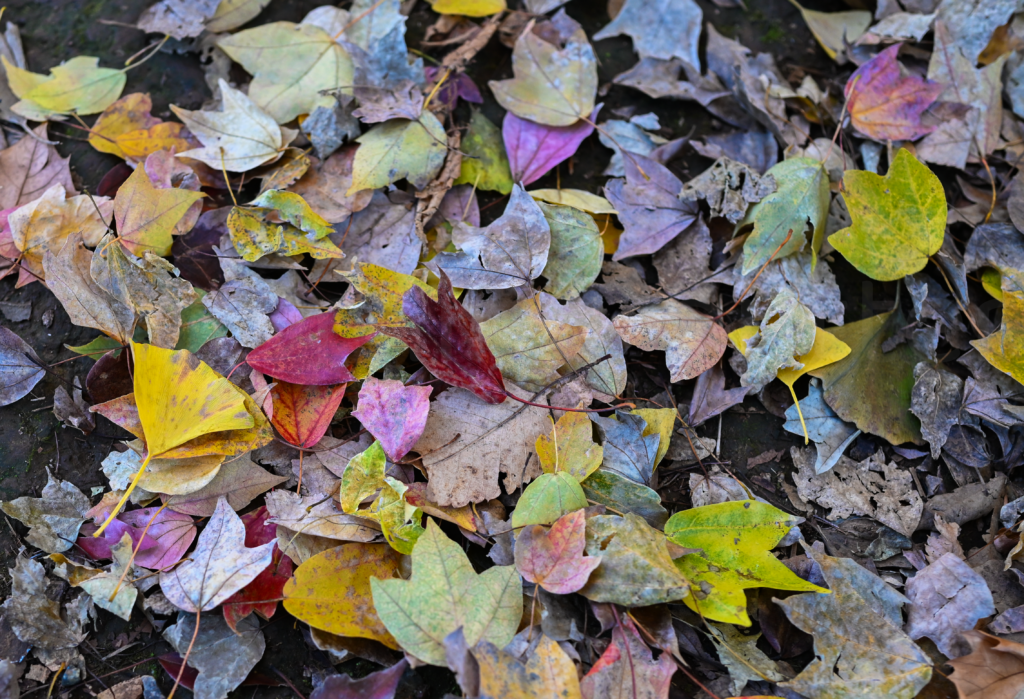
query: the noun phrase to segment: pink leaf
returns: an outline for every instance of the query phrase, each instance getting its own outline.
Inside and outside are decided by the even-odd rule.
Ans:
[[[122,513],[108,525],[101,538],[93,538],[92,533],[98,528],[91,524],[83,524],[77,545],[93,559],[102,560],[111,558],[111,547],[116,544],[126,532],[131,538],[134,546],[138,546],[141,538],[143,542],[133,563],[147,569],[160,569],[177,563],[183,556],[196,537],[196,528],[190,516],[166,509],[157,514],[143,539],[143,531],[159,507],[151,507]]]
[[[582,509],[560,517],[551,527],[549,532],[542,525],[531,525],[524,528],[517,538],[515,549],[515,565],[526,580],[537,583],[546,590],[555,594],[569,594],[577,591],[585,585],[591,572],[599,565],[601,557],[584,557],[585,539],[585,515]]]
[[[292,383],[307,385],[331,385],[353,381],[354,377],[344,363],[350,354],[368,341],[373,335],[351,338],[342,338],[333,332],[335,313],[327,312],[307,318],[288,327],[249,353],[247,360],[250,366],[275,378]]]
[[[277,332],[280,332],[293,325],[302,321],[303,317],[297,308],[291,303],[283,298],[279,297],[278,305],[275,311],[269,315],[270,320]]]
[[[571,126],[555,127],[539,124],[517,117],[511,112],[506,113],[503,123],[503,137],[514,181],[527,185],[539,179],[557,165],[575,154],[580,145],[594,130],[593,123],[600,109],[600,104],[587,120],[581,120]]]
[[[411,450],[421,435],[425,427],[429,410],[429,399],[432,389],[428,386],[406,386],[399,380],[379,380],[370,376],[363,384],[359,393],[358,408],[352,413],[363,425],[371,435],[379,441],[390,461],[397,462]]]

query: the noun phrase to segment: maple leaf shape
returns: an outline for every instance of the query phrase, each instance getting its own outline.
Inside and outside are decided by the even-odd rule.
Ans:
[[[170,602],[183,611],[195,613],[212,609],[246,586],[271,564],[275,540],[253,548],[245,548],[245,526],[222,496],[214,513],[199,538],[198,543],[190,558],[173,570],[162,572],[160,576],[161,589]]]
[[[271,565],[262,571],[244,588],[225,600],[223,607],[225,622],[238,634],[237,623],[255,611],[261,618],[269,620],[274,614],[277,607],[277,598],[281,597],[285,585],[291,578],[294,566],[292,560],[284,555],[276,543],[277,524],[266,522],[268,515],[266,507],[262,507],[241,517],[245,530],[245,546],[251,549],[274,541]]]
[[[921,123],[921,116],[945,89],[943,85],[905,72],[895,58],[903,44],[896,44],[882,51],[852,74],[845,88],[848,110],[855,128],[870,138],[881,141],[894,140],[914,140],[934,130],[936,126],[926,126]]]
[[[580,682],[583,699],[631,699],[637,697],[649,697],[653,699],[667,699],[672,676],[676,668],[670,653],[663,653],[655,662],[650,650],[643,641],[632,620],[624,615],[612,634],[612,641],[598,660]]]
[[[138,167],[119,189],[114,201],[114,215],[120,240],[125,247],[137,256],[142,257],[147,251],[162,256],[170,254],[173,241],[172,234],[176,226],[194,203],[206,195],[184,189],[155,187],[143,167]]]
[[[429,410],[429,400],[432,389],[428,386],[404,386],[401,381],[389,380],[383,381],[369,376],[360,389],[357,409],[352,413],[381,444],[385,453],[392,461],[397,462],[409,452],[422,434],[425,427]]]
[[[373,334],[350,338],[343,338],[333,332],[335,313],[328,312],[309,317],[286,328],[248,354],[246,361],[254,369],[281,380],[304,385],[331,385],[353,381],[355,377],[345,365],[345,361],[351,353],[369,341]]]
[[[590,574],[600,563],[601,558],[597,556],[584,557],[585,539],[585,514],[581,509],[559,518],[547,532],[541,525],[531,525],[523,529],[517,537],[515,549],[515,565],[526,580],[536,583],[549,592],[562,595],[576,592],[585,585]]]
[[[506,398],[503,379],[478,323],[472,316],[454,297],[451,282],[444,270],[439,270],[438,301],[433,301],[418,287],[411,288],[403,297],[403,313],[418,327],[404,328],[377,326],[380,331],[407,344],[425,368],[438,378],[454,386],[468,389],[486,402],[494,404],[502,403]]]

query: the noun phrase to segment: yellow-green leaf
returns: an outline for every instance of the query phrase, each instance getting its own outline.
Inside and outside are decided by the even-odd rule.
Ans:
[[[468,646],[484,640],[504,648],[513,638],[522,615],[523,603],[521,578],[514,566],[494,566],[478,576],[461,546],[447,538],[431,518],[412,552],[412,574],[408,580],[371,578],[373,603],[382,622],[404,650],[423,662],[441,666],[446,666],[444,639],[461,626]]]
[[[349,514],[364,514],[359,512],[359,507],[362,502],[379,491],[383,485],[386,463],[386,458],[380,442],[376,441],[364,451],[351,458],[346,467],[342,476],[339,495],[340,504],[343,511]]]
[[[74,113],[84,115],[100,113],[119,98],[126,82],[125,71],[98,67],[99,58],[84,56],[79,56],[51,69],[51,78],[40,83],[19,97],[35,103],[48,110],[61,114]]]
[[[514,184],[512,178],[508,159],[500,130],[478,110],[473,111],[469,128],[462,139],[460,147],[464,154],[461,164],[460,176],[453,184],[471,184],[482,190],[497,191],[503,194],[509,194]]]
[[[565,471],[552,473],[544,473],[527,486],[513,511],[511,522],[513,529],[518,529],[532,524],[549,525],[565,514],[587,507],[587,500],[579,483],[573,475]]]
[[[114,214],[119,238],[128,250],[138,257],[144,257],[147,251],[159,256],[166,256],[170,254],[173,241],[172,233],[193,203],[204,197],[203,193],[174,187],[158,188],[154,186],[144,168],[139,166],[118,189],[114,202]]]
[[[892,281],[920,271],[925,267],[930,256],[938,252],[942,246],[947,218],[947,207],[943,188],[937,176],[908,151],[900,150],[895,157],[885,177],[866,171],[846,171],[843,180],[845,201],[853,224],[829,236],[829,243],[835,248],[861,272],[876,280]]]
[[[696,508],[677,513],[670,518],[665,527],[666,536],[674,543],[685,548],[699,548],[702,552],[687,554],[675,560],[675,564],[685,578],[690,581],[693,593],[683,601],[707,619],[749,626],[745,589],[761,587],[783,590],[826,592],[828,591],[798,577],[771,554],[771,550],[796,523],[796,519],[769,505],[753,500],[728,502]]]
[[[604,257],[604,242],[596,223],[591,215],[570,206],[554,205],[543,203],[538,204],[549,225],[551,240],[547,262],[541,274],[548,279],[544,290],[562,300],[577,298],[589,289],[601,271]]]
[[[982,339],[970,342],[992,366],[1019,381],[1024,380],[1024,294],[1016,284],[1009,284],[1004,281],[1002,289],[1003,305],[1002,326],[999,330]]]
[[[618,213],[612,204],[604,197],[587,192],[583,190],[567,188],[563,189],[537,189],[526,192],[536,200],[559,205],[572,207],[595,215],[606,214],[614,214]]]
[[[675,408],[664,408],[662,409],[635,409],[630,412],[643,418],[647,425],[642,434],[645,437],[652,434],[660,435],[660,441],[654,464],[656,468],[669,449],[670,442],[678,413]]]
[[[417,188],[422,189],[439,173],[447,153],[447,137],[443,126],[431,112],[425,111],[418,120],[394,119],[377,125],[357,139],[360,144],[353,163],[352,184],[346,195],[365,189],[374,189],[386,186],[404,178]]]
[[[383,480],[381,491],[370,508],[380,524],[386,540],[398,552],[407,555],[411,554],[416,543],[425,530],[421,525],[422,513],[420,508],[410,505],[404,497],[408,489],[407,485],[393,478],[385,476]]]
[[[506,0],[430,0],[434,11],[440,14],[453,15],[459,15],[469,17],[483,17],[507,10]]]
[[[535,447],[542,470],[546,473],[568,472],[581,483],[599,468],[603,459],[603,447],[593,442],[593,424],[587,414],[579,412],[565,412],[553,426],[551,435],[541,435],[536,439]]]

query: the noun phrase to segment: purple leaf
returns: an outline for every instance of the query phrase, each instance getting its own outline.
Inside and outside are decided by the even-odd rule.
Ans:
[[[655,253],[696,220],[700,209],[695,201],[679,198],[682,182],[664,166],[647,157],[634,154],[625,154],[626,179],[611,179],[605,187],[606,196],[619,212],[618,216],[624,227],[618,249],[612,257],[616,261],[632,256]]]
[[[399,380],[380,380],[370,377],[363,384],[359,392],[358,407],[352,414],[360,421],[370,434],[379,441],[390,461],[397,462],[411,450],[425,429],[429,408],[429,399],[432,389],[428,386],[406,386]]]
[[[695,427],[708,419],[725,411],[730,407],[742,403],[751,387],[739,387],[725,390],[725,377],[721,363],[717,363],[698,377],[690,404],[689,415],[690,425]]]
[[[349,675],[333,675],[325,679],[323,683],[312,692],[309,699],[393,699],[401,678],[408,666],[407,661],[403,659],[390,668],[373,673],[357,680],[353,680]]]
[[[111,558],[111,549],[126,532],[136,547],[142,539],[134,564],[150,569],[158,569],[172,565],[180,560],[196,537],[196,528],[192,518],[185,514],[165,509],[153,518],[154,513],[161,508],[151,507],[123,513],[110,523],[101,538],[93,538],[92,533],[97,528],[90,524],[83,525],[77,544],[92,559],[103,560]],[[153,521],[146,530],[152,517]]]
[[[288,327],[302,321],[303,317],[297,308],[290,302],[279,296],[278,306],[274,312],[269,315],[270,320],[277,332],[281,332]]]
[[[600,109],[599,104],[588,120],[581,120],[570,126],[555,127],[538,124],[518,117],[511,112],[507,112],[503,122],[503,137],[514,181],[527,185],[539,179],[560,163],[574,155],[580,145],[594,130],[593,123]]]

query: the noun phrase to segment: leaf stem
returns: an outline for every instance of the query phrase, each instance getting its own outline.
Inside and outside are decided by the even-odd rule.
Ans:
[[[789,388],[794,401],[803,431],[805,438],[805,445],[809,444],[809,436],[800,405],[800,402],[795,392],[794,386],[791,384],[786,384]]]
[[[135,475],[128,488],[108,517],[100,527],[93,535],[94,538],[99,537],[108,526],[115,518],[125,505],[128,499],[140,480],[148,465],[153,454],[149,452],[139,470]]]

